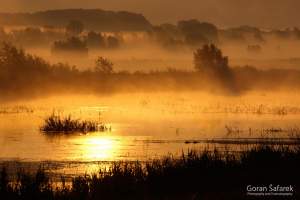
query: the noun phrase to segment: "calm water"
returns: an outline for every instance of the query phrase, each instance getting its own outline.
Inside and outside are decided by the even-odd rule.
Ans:
[[[242,96],[226,96],[210,95],[199,93],[157,93],[153,94],[147,93],[127,94],[102,97],[90,96],[63,96],[1,104],[0,109],[0,161],[17,161],[23,163],[50,161],[56,163],[69,163],[73,163],[78,170],[85,170],[97,167],[100,162],[123,160],[147,160],[161,157],[169,154],[178,155],[189,149],[219,148],[221,150],[240,150],[248,146],[235,143],[247,139],[260,139],[281,138],[289,141],[299,136],[298,126],[300,119],[300,99],[298,95],[290,93],[266,93],[246,94]],[[112,127],[112,131],[83,134],[61,135],[50,136],[38,131],[45,117],[49,116],[53,111],[62,115],[71,115],[75,118],[86,120],[99,120]]]

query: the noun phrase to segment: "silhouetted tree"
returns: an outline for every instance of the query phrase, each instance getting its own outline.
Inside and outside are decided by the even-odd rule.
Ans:
[[[12,13],[10,14],[0,13],[1,24],[4,26],[10,25],[11,26],[42,26],[47,24],[52,26],[59,27],[66,26],[70,20],[80,20],[84,25],[87,29],[92,30],[109,32],[118,31],[144,31],[151,30],[152,26],[151,24],[142,14],[129,12],[119,11],[111,11],[100,9],[61,9],[55,10],[42,11],[31,13]]]
[[[300,39],[300,30],[296,27],[294,27],[293,30],[293,34],[296,39]]]
[[[118,48],[120,45],[120,41],[118,40],[119,39],[113,36],[108,36],[107,39],[107,47],[110,48]]]
[[[79,38],[77,37],[71,37],[66,40],[62,41],[55,41],[52,48],[52,52],[55,53],[59,53],[64,52],[69,53],[67,52],[73,53],[77,53],[86,54],[87,56],[88,50],[86,43]]]
[[[40,28],[32,27],[26,27],[25,29],[17,30],[15,30],[11,32],[14,42],[23,45],[32,46],[37,45],[41,45],[46,43],[46,39],[45,35]]]
[[[217,48],[214,44],[209,45],[205,44],[201,49],[197,49],[195,53],[194,54],[194,58],[195,66],[196,70],[201,71],[210,71],[208,70],[217,71],[229,68],[228,67],[228,58],[223,56],[221,50]]]
[[[288,29],[282,30],[273,30],[272,32],[277,38],[282,39],[286,39],[284,40],[290,39],[293,34],[292,34],[291,30],[287,28]]]
[[[106,58],[102,57],[98,57],[96,61],[95,62],[95,72],[108,74],[113,72],[113,63]]]
[[[105,47],[105,40],[101,33],[97,33],[93,31],[90,31],[88,34],[86,39],[88,47],[98,48],[102,48]]]
[[[239,27],[231,28],[224,30],[220,31],[220,33],[226,40],[230,40],[230,42],[239,42],[244,43],[245,41],[249,41],[249,40],[256,43],[261,43],[265,42],[265,39],[261,30],[255,27],[245,26],[241,26]]]
[[[47,72],[47,69],[48,63],[44,60],[39,57],[30,55],[31,54],[26,54],[24,50],[16,48],[16,47],[9,43],[3,43],[0,48],[0,69],[7,69],[6,72],[19,73],[24,75],[24,72],[29,73],[32,71],[40,71],[44,72],[46,70]]]
[[[78,35],[83,32],[84,28],[84,27],[83,23],[77,20],[74,20],[70,21],[68,25],[66,27],[66,32],[71,35]]]
[[[161,24],[163,25],[156,26],[155,25],[150,33],[150,36],[157,42],[161,45],[166,48],[170,48],[170,49],[174,50],[174,48],[178,47],[183,44],[182,37],[182,36],[180,32],[177,27],[177,26],[170,24]]]
[[[0,91],[2,87],[3,88],[14,90],[17,90],[17,88],[25,88],[35,84],[45,78],[44,75],[49,74],[51,70],[47,62],[41,58],[27,54],[21,49],[18,49],[14,46],[8,43],[3,43],[0,47]]]
[[[219,49],[213,44],[209,45],[204,45],[201,49],[197,49],[194,53],[194,59],[195,69],[200,72],[204,74],[215,78],[219,80],[224,80],[228,81],[228,80],[232,81],[232,72],[228,64],[228,57],[224,56],[223,55],[220,49]]]
[[[201,23],[197,20],[193,19],[194,20],[180,21],[178,23],[178,27],[180,31],[181,31],[185,38],[186,43],[190,45],[201,45],[207,43],[214,43],[218,42],[218,30],[216,26],[212,24],[208,23]]]

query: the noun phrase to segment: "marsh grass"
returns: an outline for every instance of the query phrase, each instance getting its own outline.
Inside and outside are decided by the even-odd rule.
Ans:
[[[9,107],[0,107],[0,114],[13,114],[28,113],[28,114],[30,113],[34,113],[34,109],[30,107],[23,105],[15,105],[17,106]]]
[[[300,141],[300,129],[298,126],[286,127],[282,127],[276,126],[278,127],[259,128],[255,128],[249,127],[246,129],[244,129],[240,127],[235,126],[225,125],[226,135],[229,136],[238,136],[241,134],[255,135],[259,134],[261,137],[261,139],[267,139],[265,138],[273,139],[277,139],[272,136],[280,135],[285,134],[282,136],[286,136],[284,138],[289,140]]]
[[[0,195],[1,199],[102,199],[252,199],[246,196],[246,189],[247,185],[267,185],[271,184],[291,185],[295,188],[300,187],[300,148],[295,148],[291,149],[283,146],[259,146],[238,154],[233,154],[228,152],[210,151],[190,151],[180,157],[169,156],[161,159],[149,161],[145,163],[137,162],[115,162],[106,170],[101,170],[97,173],[90,175],[77,176],[72,179],[70,185],[67,185],[63,177],[61,187],[55,188],[43,170],[38,170],[37,174],[30,174],[23,171],[18,175],[16,180],[11,179],[4,167],[0,173]],[[291,199],[299,199],[299,191],[296,189]]]
[[[90,121],[86,120],[82,121],[78,119],[73,119],[70,114],[68,117],[63,117],[59,115],[57,115],[53,113],[53,114],[45,119],[44,124],[41,128],[41,132],[42,131],[46,133],[53,133],[57,132],[70,133],[79,132],[83,133],[100,131],[101,133],[109,129],[102,123],[94,121]]]

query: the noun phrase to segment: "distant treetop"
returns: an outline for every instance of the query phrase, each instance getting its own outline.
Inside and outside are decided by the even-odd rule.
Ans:
[[[101,10],[102,9],[66,9],[64,10],[54,10],[44,11],[32,13],[0,13],[0,25],[27,26],[53,26],[64,27],[71,21],[79,21],[84,24],[86,29],[90,30],[103,31],[146,31],[152,28],[152,26],[150,23],[143,15],[129,12],[122,11],[118,12]]]

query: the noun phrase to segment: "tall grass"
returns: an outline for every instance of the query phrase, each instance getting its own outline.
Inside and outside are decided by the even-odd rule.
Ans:
[[[145,163],[135,162],[118,162],[112,163],[110,169],[91,175],[78,176],[73,178],[69,188],[65,183],[63,178],[61,187],[57,188],[51,187],[51,181],[45,176],[45,172],[39,170],[36,175],[32,175],[21,173],[16,181],[9,178],[5,169],[2,170],[0,180],[0,189],[1,199],[94,199],[208,199],[251,199],[246,196],[246,185],[267,185],[272,184],[291,185],[295,188],[294,195],[290,198],[295,199],[300,198],[298,189],[300,185],[300,147],[292,150],[284,147],[272,147],[265,146],[258,147],[238,155],[227,153],[222,153],[217,151],[211,152],[206,151],[202,152],[191,151],[178,158],[170,156],[162,159],[150,161]]]
[[[57,115],[53,113],[53,114],[45,119],[44,124],[41,128],[41,131],[48,133],[55,132],[62,132],[66,133],[79,132],[87,133],[85,132],[105,131],[108,129],[104,124],[94,121],[88,121],[86,120],[82,121],[78,119],[72,119],[71,115],[64,117]]]

